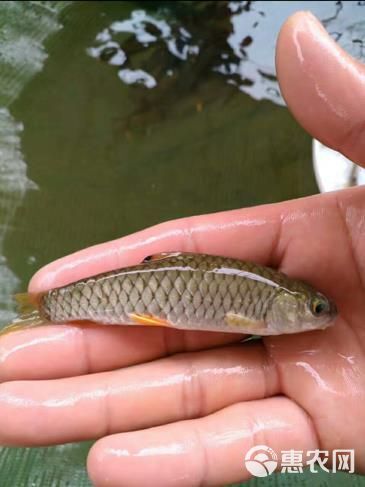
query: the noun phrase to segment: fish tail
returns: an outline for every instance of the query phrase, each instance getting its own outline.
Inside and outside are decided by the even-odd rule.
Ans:
[[[14,298],[17,303],[18,311],[19,315],[29,314],[35,312],[33,311],[38,311],[39,306],[39,302],[38,295],[33,293],[20,293],[14,295]]]
[[[41,315],[39,304],[39,295],[31,293],[21,293],[14,296],[14,297],[18,305],[18,317],[11,323],[0,329],[0,335],[4,335],[13,332],[46,324],[49,321]]]

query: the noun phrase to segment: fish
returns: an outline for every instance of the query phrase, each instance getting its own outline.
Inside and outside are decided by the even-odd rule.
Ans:
[[[337,309],[333,301],[304,281],[293,279],[278,270],[251,262],[213,255],[179,252],[165,252],[145,257],[139,264],[88,277],[69,284],[36,294],[28,293],[17,295],[20,315],[4,332],[47,324],[92,323],[103,325],[134,325],[166,327],[187,330],[240,333],[261,336],[289,334],[324,329],[331,325],[337,315]]]

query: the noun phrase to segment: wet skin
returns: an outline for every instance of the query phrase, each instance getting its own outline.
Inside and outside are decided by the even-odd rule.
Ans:
[[[242,344],[242,335],[190,332],[156,328],[51,326],[5,335],[0,341],[0,443],[15,445],[44,445],[93,438],[98,439],[88,455],[88,472],[96,486],[140,486],[148,477],[160,486],[222,485],[249,478],[243,466],[244,453],[255,444],[265,444],[277,451],[349,448],[356,449],[356,470],[364,473],[365,395],[365,253],[365,188],[356,188],[282,203],[168,222],[121,239],[84,250],[48,265],[36,274],[30,284],[30,291],[41,291],[90,275],[139,262],[145,255],[172,250],[218,254],[276,266],[291,276],[308,281],[335,300],[339,313],[335,325],[327,330],[291,336],[269,337],[260,342]],[[299,13],[290,18],[283,27],[277,44],[277,67],[282,92],[293,114],[310,134],[365,166],[364,127],[365,69],[340,50],[310,14]]]

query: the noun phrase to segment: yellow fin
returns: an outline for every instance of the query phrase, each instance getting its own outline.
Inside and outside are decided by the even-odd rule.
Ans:
[[[160,260],[172,257],[172,256],[176,256],[181,255],[181,252],[162,252],[160,253],[152,254],[148,256],[147,256],[143,259],[143,263],[146,262]]]
[[[236,326],[242,329],[242,332],[255,333],[259,334],[260,329],[262,332],[266,326],[264,321],[255,320],[251,320],[240,315],[233,313],[227,313],[225,319],[226,323],[232,326]]]
[[[25,314],[30,313],[38,309],[38,296],[37,294],[27,293],[19,293],[14,295],[14,298],[17,303],[18,309],[18,313],[21,314]]]
[[[22,293],[14,296],[18,304],[18,308],[19,316],[10,324],[0,329],[0,335],[4,335],[13,332],[46,324],[48,322],[41,315],[39,309],[39,295],[35,294],[27,293]]]
[[[167,321],[160,318],[154,316],[146,315],[132,313],[129,315],[132,320],[137,324],[148,326],[159,326],[172,327],[172,325]]]

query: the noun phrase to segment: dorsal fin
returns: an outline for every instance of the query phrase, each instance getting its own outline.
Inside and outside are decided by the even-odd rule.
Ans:
[[[143,263],[147,262],[160,260],[169,258],[174,256],[178,256],[182,254],[181,252],[162,252],[160,253],[152,254],[148,256],[145,257],[142,262]]]

